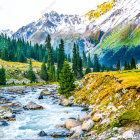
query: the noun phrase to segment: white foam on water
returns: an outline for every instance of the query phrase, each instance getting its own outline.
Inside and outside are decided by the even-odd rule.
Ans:
[[[22,105],[26,105],[28,102],[32,101],[44,107],[44,109],[42,110],[26,110],[21,114],[17,114],[16,117],[16,121],[14,122],[9,122],[9,126],[1,127],[0,128],[0,132],[4,134],[2,135],[4,136],[0,135],[0,139],[47,139],[51,140],[55,139],[62,139],[62,140],[67,139],[69,138],[60,138],[44,137],[42,138],[38,136],[38,133],[42,130],[43,130],[47,133],[54,132],[68,131],[65,129],[58,129],[54,127],[59,124],[64,124],[66,119],[73,117],[77,118],[80,115],[85,115],[85,112],[81,112],[81,109],[83,108],[77,107],[64,107],[57,104],[53,104],[54,100],[52,100],[52,98],[48,96],[46,99],[38,100],[39,95],[42,90],[37,88],[35,92],[29,91],[26,95],[18,96],[17,94],[17,98],[15,100],[16,102],[20,102]],[[68,110],[68,114],[64,112]]]

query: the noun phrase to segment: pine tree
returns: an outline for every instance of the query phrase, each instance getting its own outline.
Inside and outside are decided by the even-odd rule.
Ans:
[[[117,70],[119,71],[121,68],[121,64],[120,59],[117,64]]]
[[[4,67],[2,65],[2,68],[0,70],[0,85],[6,85],[6,75]]]
[[[136,69],[136,65],[135,60],[136,59],[132,58],[131,63],[131,69]]]
[[[129,62],[128,63],[128,70],[131,70],[131,66]]]
[[[80,79],[81,78],[83,77],[83,73],[82,60],[79,53],[79,48],[77,44],[77,50],[76,48],[77,53],[76,51],[77,59],[76,58],[77,63],[77,75]]]
[[[47,52],[48,56],[47,63],[48,69],[49,81],[55,81],[55,68],[54,64],[53,51],[51,45],[51,39],[50,35],[48,35],[46,41]]]
[[[110,68],[108,66],[106,70],[107,70],[108,73],[110,70]]]
[[[48,81],[48,75],[47,68],[45,64],[45,57],[44,59],[41,67],[40,76],[43,80]]]
[[[65,95],[67,97],[71,94],[71,90],[72,92],[75,88],[75,83],[74,85],[75,80],[74,75],[71,71],[71,69],[69,63],[66,61],[65,60],[63,67],[63,68],[60,74],[59,86],[60,86],[59,90],[58,90],[60,94]]]
[[[61,41],[61,42],[59,46],[58,53],[58,58],[57,65],[58,65],[57,68],[58,78],[59,80],[59,75],[63,67],[64,62],[65,58],[64,47],[64,42],[62,38]]]
[[[87,65],[91,68],[93,67],[93,65],[91,61],[90,54],[89,52],[88,59]]]
[[[82,60],[83,64],[83,67],[87,67],[87,58],[85,52],[83,50],[83,56]]]
[[[69,53],[68,57],[68,61],[71,62],[71,58]]]
[[[103,73],[106,69],[105,65],[103,64],[101,68],[101,70]]]
[[[29,69],[27,73],[27,75],[28,79],[32,82],[30,83],[35,82],[36,78],[35,74],[32,67],[32,62],[30,58]]]
[[[100,72],[100,66],[97,54],[95,54],[94,57],[94,64],[93,71],[96,72]]]
[[[74,42],[73,53],[73,58],[72,63],[73,61],[72,65],[72,69],[74,73],[74,74],[77,78],[77,55],[76,44]]]
[[[125,60],[124,69],[124,70],[128,70],[128,65],[126,61]]]

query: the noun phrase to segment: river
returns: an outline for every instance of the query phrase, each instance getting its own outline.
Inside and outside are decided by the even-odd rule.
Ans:
[[[60,129],[56,128],[56,125],[63,124],[65,123],[65,120],[71,117],[77,118],[79,115],[82,116],[86,113],[81,111],[82,108],[80,107],[66,107],[59,105],[59,100],[53,98],[49,96],[47,96],[43,99],[42,100],[38,100],[38,98],[42,89],[37,88],[32,91],[33,90],[28,90],[28,92],[24,95],[19,96],[18,94],[14,94],[15,97],[14,102],[18,102],[22,104],[22,105],[26,105],[28,102],[32,101],[44,107],[44,109],[42,110],[25,110],[21,113],[20,114],[16,114],[16,121],[7,122],[10,124],[7,126],[0,126],[0,139],[44,139],[55,140],[59,139],[63,140],[67,140],[69,138],[54,138],[49,136],[41,137],[37,134],[42,130],[46,132],[46,133],[61,132],[63,131],[66,132],[68,131],[64,128],[63,130],[62,128]],[[8,94],[4,96],[14,96]],[[48,89],[51,90],[51,88]]]

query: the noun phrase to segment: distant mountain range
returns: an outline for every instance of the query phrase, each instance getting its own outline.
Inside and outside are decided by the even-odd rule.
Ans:
[[[110,65],[114,64],[120,59],[122,63],[126,60],[130,60],[134,56],[138,63],[140,60],[140,21],[140,3],[136,0],[115,0],[116,6],[114,7],[108,12],[95,20],[90,20],[89,22],[87,15],[82,16],[74,15],[69,15],[59,14],[53,11],[49,13],[44,14],[38,21],[30,23],[26,26],[24,26],[12,35],[12,38],[18,39],[19,38],[23,38],[27,41],[31,41],[33,44],[38,43],[44,45],[47,34],[50,34],[52,39],[52,44],[54,47],[58,46],[61,38],[63,38],[65,42],[65,50],[67,54],[72,54],[73,43],[76,42],[80,47],[81,54],[84,49],[88,55],[89,51],[91,54],[91,58],[93,59],[94,54],[97,53],[102,63]]]

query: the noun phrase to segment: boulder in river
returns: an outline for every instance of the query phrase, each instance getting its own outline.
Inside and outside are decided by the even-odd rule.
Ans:
[[[50,136],[58,138],[59,137],[67,137],[72,136],[73,132],[67,132],[64,131],[60,132],[54,132],[48,135]]]
[[[65,127],[69,130],[73,128],[81,125],[81,122],[78,121],[74,119],[67,119],[65,122]]]
[[[73,104],[71,100],[67,99],[62,99],[60,103],[60,105],[65,106],[72,106],[72,104]]]
[[[47,136],[47,133],[43,131],[40,131],[40,133],[38,135],[42,137],[45,136]]]
[[[42,106],[35,103],[31,101],[32,102],[30,102],[25,106],[24,107],[25,110],[39,110],[44,108]]]
[[[41,95],[37,98],[39,99],[43,99],[43,95]]]
[[[42,90],[44,91],[41,91],[40,95],[45,96],[51,95],[52,94],[51,91],[47,90]]]

